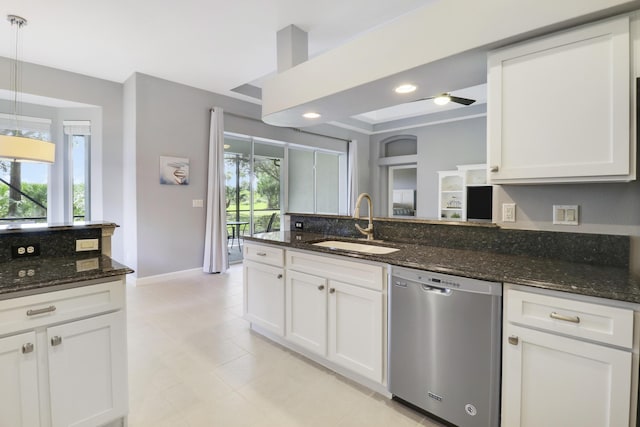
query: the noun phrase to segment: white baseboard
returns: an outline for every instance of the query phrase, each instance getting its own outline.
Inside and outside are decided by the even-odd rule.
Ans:
[[[131,275],[127,275],[127,284],[135,286],[144,286],[164,281],[177,279],[189,277],[200,274],[207,274],[202,271],[202,267],[192,269],[173,272],[151,276],[144,277],[140,278],[134,277]]]

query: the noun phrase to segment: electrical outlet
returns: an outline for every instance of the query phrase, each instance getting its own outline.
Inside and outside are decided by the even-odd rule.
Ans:
[[[303,228],[303,222],[299,221],[296,221],[294,224],[295,229],[302,230]]]
[[[193,199],[192,202],[192,207],[197,208],[203,208],[203,200],[201,199]]]
[[[40,243],[33,243],[29,244],[14,246],[12,246],[11,254],[13,259],[19,258],[39,256],[40,254]]]
[[[579,225],[579,205],[553,205],[553,224],[564,225]]]
[[[505,222],[515,222],[516,220],[516,204],[514,203],[503,203],[502,206],[502,221]]]

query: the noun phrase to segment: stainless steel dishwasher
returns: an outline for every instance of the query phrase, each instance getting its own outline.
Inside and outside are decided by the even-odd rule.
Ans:
[[[389,389],[395,399],[407,402],[459,427],[495,427],[499,426],[500,386],[500,358],[502,284],[417,270],[393,267],[390,296],[389,368]]]

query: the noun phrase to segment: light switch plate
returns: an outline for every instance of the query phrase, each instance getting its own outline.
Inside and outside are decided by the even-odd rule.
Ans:
[[[77,240],[76,241],[76,252],[89,251],[98,250],[99,248],[99,239],[79,239]]]
[[[203,208],[203,200],[201,199],[193,199],[192,202],[192,207],[197,208]]]
[[[553,224],[562,225],[579,225],[579,205],[553,205]]]

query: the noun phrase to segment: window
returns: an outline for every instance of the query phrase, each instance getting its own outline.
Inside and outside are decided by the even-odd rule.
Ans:
[[[347,210],[346,204],[347,194],[346,188],[347,182],[347,158],[346,153],[339,153],[320,150],[288,147],[288,211],[298,213],[339,214],[345,214]]]
[[[1,159],[0,164],[0,224],[21,223],[30,223],[47,222],[47,210],[48,202],[47,198],[49,182],[49,165],[40,163],[16,162]],[[0,134],[15,135],[17,128],[22,135],[51,142],[51,120],[6,114],[0,114]]]
[[[64,199],[65,213],[65,220],[74,222],[83,221],[88,221],[91,219],[90,210],[90,156],[91,152],[90,147],[90,141],[91,129],[89,121],[64,121],[65,146],[67,153],[68,162],[65,168],[65,195]]]

